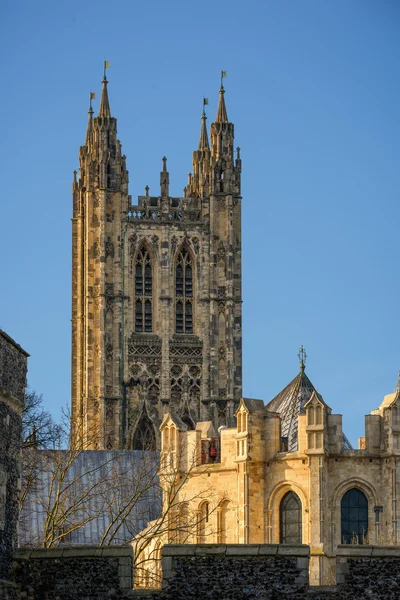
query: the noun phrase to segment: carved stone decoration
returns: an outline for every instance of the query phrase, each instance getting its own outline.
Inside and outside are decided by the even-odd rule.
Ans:
[[[135,233],[131,235],[129,239],[129,252],[130,256],[132,256],[134,255],[137,244],[137,234]]]
[[[110,403],[107,403],[106,410],[106,420],[110,421],[113,419],[114,415],[114,410]]]
[[[92,408],[94,413],[97,413],[99,410],[99,403],[98,401],[94,401],[92,404]]]
[[[93,297],[96,297],[100,295],[101,287],[101,286],[97,284],[93,286]]]
[[[93,302],[94,308],[96,311],[100,310],[101,306],[101,297],[95,297]]]
[[[218,314],[221,315],[225,314],[225,302],[223,301],[218,301]]]
[[[98,341],[96,341],[94,347],[94,355],[97,359],[100,355],[101,353],[101,350],[100,345]]]
[[[152,244],[154,252],[157,254],[158,253],[159,243],[159,238],[157,235],[153,235],[151,239]]]
[[[100,222],[96,214],[97,213],[93,213],[92,220],[92,227],[96,228],[99,227],[100,223]]]
[[[94,397],[99,398],[100,396],[100,387],[96,386],[94,388]]]
[[[176,378],[181,376],[182,374],[182,367],[179,365],[173,365],[171,368],[171,375]]]
[[[106,358],[107,360],[111,360],[113,357],[113,345],[112,340],[108,340],[105,347]]]
[[[199,241],[197,237],[193,237],[192,241],[193,247],[195,254],[198,254],[199,252],[200,246]]]
[[[112,397],[114,395],[113,392],[113,386],[107,386],[106,389],[106,396],[108,397]]]
[[[162,344],[161,339],[156,336],[147,337],[143,339],[141,336],[135,336],[135,334],[132,334],[128,342],[128,353],[130,357],[137,357],[144,358],[161,357],[162,351]]]
[[[226,205],[225,196],[219,196],[217,199],[217,209],[218,211],[222,211],[225,210]]]
[[[107,193],[106,196],[106,203],[107,205],[111,205],[112,203],[112,195],[109,193]]]
[[[101,250],[99,241],[96,241],[93,246],[93,258],[99,258],[101,255]]]
[[[217,293],[217,297],[219,300],[227,298],[226,297],[226,286],[218,286]]]
[[[226,422],[226,403],[224,402],[217,402],[217,406],[218,416],[219,421],[223,423]],[[221,398],[225,398],[225,390],[219,390],[219,397]]]
[[[112,450],[113,448],[112,439],[111,441],[111,436],[108,436],[107,441],[107,442],[106,446],[107,450]]]
[[[114,245],[112,241],[111,241],[109,237],[108,239],[105,246],[105,255],[106,259],[109,257],[114,258]]]
[[[157,364],[150,364],[147,368],[148,371],[151,376],[155,377],[159,376],[159,370],[160,372],[159,365]]]
[[[114,284],[112,283],[106,283],[105,286],[105,292],[106,296],[113,296],[114,294]]]
[[[222,241],[221,240],[217,251],[217,253],[218,261],[222,261],[225,260],[226,255],[226,251],[224,245]]]
[[[226,390],[220,388],[218,392],[218,398],[221,399],[225,399],[226,397]]]
[[[97,193],[96,192],[93,196],[93,206],[94,208],[98,208],[100,205],[100,195]]]
[[[139,376],[141,374],[142,370],[142,365],[138,363],[135,363],[131,365],[130,370],[131,375],[135,378]]]
[[[219,360],[225,360],[226,356],[226,350],[225,346],[221,341],[221,344],[218,351],[218,356]]]
[[[111,296],[107,296],[106,299],[106,311],[111,310],[111,311],[113,310],[113,306],[114,298]]]
[[[178,239],[174,234],[171,239],[171,253],[173,254],[175,253],[178,242]]]

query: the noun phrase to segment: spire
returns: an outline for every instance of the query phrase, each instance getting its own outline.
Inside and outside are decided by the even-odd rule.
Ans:
[[[92,99],[94,95],[91,91],[90,96],[90,106],[88,112],[88,122],[85,141],[85,144],[87,147],[92,140],[93,124],[93,116]]]
[[[225,91],[221,81],[221,85],[219,90],[220,96],[217,113],[216,118],[216,123],[227,123],[228,119],[226,107],[224,97]]]
[[[202,122],[198,150],[200,151],[205,149],[209,149],[208,132],[207,134],[206,119],[207,119],[204,109],[201,118]]]
[[[160,174],[160,184],[161,192],[160,190],[161,197],[168,197],[169,195],[169,173],[167,170],[167,158],[164,156],[162,160],[163,164],[163,166],[162,170]]]
[[[395,392],[400,392],[400,371],[398,374],[398,380],[396,385]]]
[[[99,111],[98,116],[101,117],[111,117],[111,113],[110,108],[108,96],[107,86],[108,82],[106,77],[105,73],[102,82],[102,93]]]

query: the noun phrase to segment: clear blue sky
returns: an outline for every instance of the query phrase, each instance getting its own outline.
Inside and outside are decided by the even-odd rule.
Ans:
[[[400,366],[399,187],[400,35],[400,4],[395,0],[277,1],[132,1],[106,2],[5,0],[0,29],[2,142],[0,146],[1,192],[1,266],[0,325],[29,352],[29,383],[44,395],[46,404],[56,415],[70,397],[71,184],[86,126],[89,90],[100,91],[103,59],[110,60],[109,95],[130,172],[130,192],[135,198],[147,185],[157,194],[162,155],[168,156],[172,195],[181,195],[191,167],[191,154],[198,142],[202,96],[209,96],[209,124],[216,113],[220,69],[227,69],[226,103],[243,159],[243,204],[244,394],[268,401],[298,373],[297,349],[304,343],[308,354],[307,373],[334,411],[343,413],[345,429],[354,444],[364,430],[364,414],[379,405],[384,394],[393,391]]]

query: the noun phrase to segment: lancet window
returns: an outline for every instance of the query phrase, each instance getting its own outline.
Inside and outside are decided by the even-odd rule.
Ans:
[[[289,491],[283,498],[280,505],[280,543],[285,544],[302,544],[302,508],[300,498],[293,491]]]
[[[153,310],[152,303],[152,266],[150,252],[143,246],[137,254],[135,268],[135,330],[137,333],[152,332],[152,314]]]
[[[188,251],[184,248],[179,252],[176,263],[175,284],[175,291],[176,333],[193,333],[193,273],[192,260]]]

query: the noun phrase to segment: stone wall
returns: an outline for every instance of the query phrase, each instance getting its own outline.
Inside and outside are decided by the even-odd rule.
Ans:
[[[9,336],[0,329],[0,396],[11,397],[23,403],[25,395],[27,366],[27,357],[30,355],[24,350]]]
[[[15,553],[14,576],[16,582],[20,588],[20,598],[27,600],[74,600],[81,598],[88,600],[123,600],[128,597],[128,592],[132,590],[133,556],[131,548],[102,548],[91,546],[77,548],[77,547],[50,549],[20,550]]]
[[[221,600],[227,598],[231,600],[241,600],[245,598],[284,599],[299,600],[305,597],[308,581],[309,547],[302,545],[291,546],[277,545],[246,545],[240,544],[224,545],[172,545],[163,547],[163,590],[160,596],[163,600],[185,600],[203,598],[210,600]]]
[[[21,413],[23,405],[26,382],[27,360],[27,353],[6,334],[0,330],[0,580],[8,580],[11,575],[11,560],[12,552],[16,545],[16,540],[18,517],[18,495],[19,461],[21,426]],[[13,592],[7,591],[8,596]]]
[[[398,600],[400,596],[400,547],[346,546],[339,547],[338,562],[338,585],[327,587],[308,587],[309,547],[302,545],[171,545],[163,547],[163,590],[132,590],[133,572],[133,557],[131,548],[70,547],[62,549],[21,550],[15,553],[14,575],[19,594],[15,595],[15,588],[0,586],[0,600],[74,600],[79,597],[88,600],[126,600],[136,598],[143,600],[187,600],[203,598],[210,600],[256,600],[308,600]]]
[[[337,576],[338,590],[335,600],[351,600],[355,598],[367,598],[371,600],[398,600],[400,596],[400,547],[354,546],[339,546],[337,558]]]

